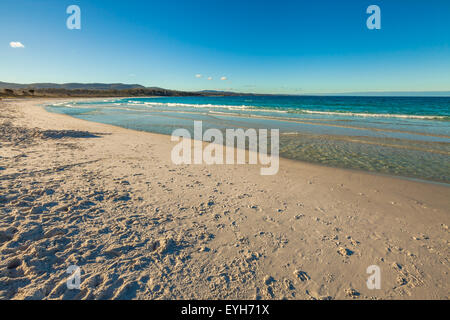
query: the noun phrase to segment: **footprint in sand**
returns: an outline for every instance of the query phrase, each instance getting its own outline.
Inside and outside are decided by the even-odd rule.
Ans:
[[[338,249],[338,253],[343,256],[346,257],[353,255],[354,253],[353,251],[343,247],[341,247]]]
[[[305,272],[301,270],[295,270],[294,272],[294,276],[300,280],[302,282],[307,281],[311,279],[309,275]]]

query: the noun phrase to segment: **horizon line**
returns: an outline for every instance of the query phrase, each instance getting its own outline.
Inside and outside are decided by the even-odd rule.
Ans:
[[[196,90],[172,89],[156,86],[142,85],[138,83],[132,83],[112,82],[108,83],[104,82],[62,82],[64,83],[47,82],[17,83],[0,81],[0,84],[18,86],[29,86],[46,84],[47,85],[55,85],[60,86],[72,84],[76,84],[88,86],[89,85],[115,85],[136,86],[135,90],[141,88],[151,89],[156,88],[175,91],[196,93],[197,92],[201,92],[205,93],[209,92],[238,94],[265,95],[303,96],[369,96],[402,97],[406,97],[410,96],[415,97],[450,97],[450,90],[436,90],[414,91],[400,91],[396,90],[392,91],[383,90],[365,91],[326,92],[325,93],[317,92],[293,93],[285,93],[267,92],[263,93],[255,92],[247,92],[234,89],[227,90],[225,89],[204,89]],[[106,90],[104,89],[97,89],[93,88],[89,90]],[[19,87],[15,88],[11,87],[10,89],[23,89]],[[6,89],[7,87],[3,86],[0,89]]]

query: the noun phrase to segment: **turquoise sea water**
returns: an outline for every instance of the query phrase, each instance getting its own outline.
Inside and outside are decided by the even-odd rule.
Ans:
[[[318,97],[296,96],[239,96],[237,97],[169,97],[112,99],[58,103],[47,107],[48,111],[66,114],[79,118],[133,129],[166,134],[171,134],[177,127],[193,130],[193,120],[202,120],[204,130],[211,128],[225,129],[230,128],[273,128],[280,129],[280,155],[287,158],[317,163],[332,166],[356,169],[440,182],[450,183],[450,97]]]

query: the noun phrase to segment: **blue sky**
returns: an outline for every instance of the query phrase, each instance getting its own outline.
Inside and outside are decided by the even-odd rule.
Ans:
[[[279,0],[275,1],[251,0],[174,0],[154,1],[130,0],[126,1],[106,0],[1,0],[0,8],[0,81],[25,83],[36,82],[123,82],[185,90],[217,89],[246,92],[303,94],[378,91],[450,91],[450,1],[446,0],[314,0]],[[81,8],[81,30],[69,30],[66,26],[66,8],[74,3]],[[369,30],[366,26],[367,6],[377,4],[381,10],[381,30]],[[25,48],[12,48],[9,42],[21,42]]]

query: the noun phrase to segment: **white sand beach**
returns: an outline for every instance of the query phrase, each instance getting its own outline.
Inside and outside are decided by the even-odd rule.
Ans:
[[[64,115],[49,113],[39,106],[49,101],[36,99],[0,100],[0,299],[449,299],[450,190],[448,186],[408,180],[281,159],[279,173],[273,176],[261,176],[258,165],[173,165],[170,155],[173,145],[168,136],[136,131],[80,120]],[[81,267],[81,290],[69,290],[66,285],[67,269],[71,264]],[[365,272],[370,265],[378,265],[381,271],[381,289],[369,290],[366,284],[369,275]]]

